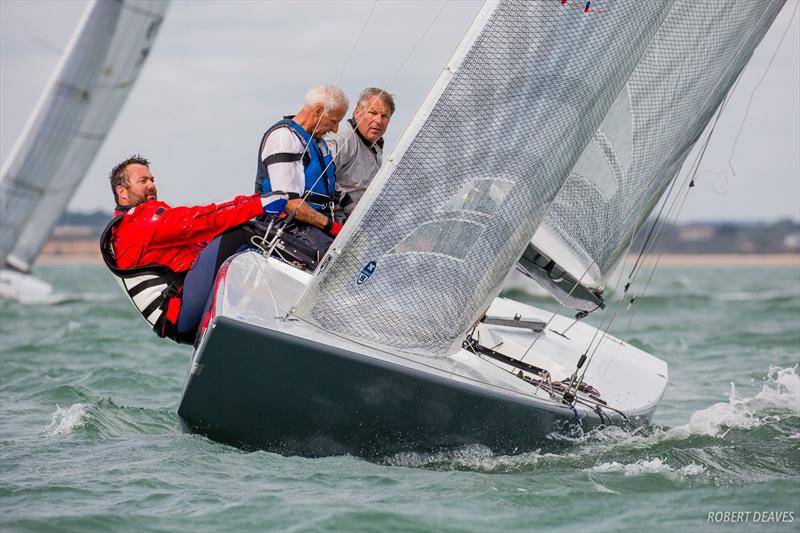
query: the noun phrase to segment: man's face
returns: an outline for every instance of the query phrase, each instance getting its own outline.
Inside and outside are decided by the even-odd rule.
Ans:
[[[354,117],[358,125],[358,129],[362,136],[372,144],[379,140],[384,134],[389,124],[391,116],[390,108],[377,95],[371,97],[361,106],[357,106],[354,112]]]
[[[346,110],[329,110],[323,113],[323,109],[321,106],[317,111],[318,116],[320,116],[315,130],[312,135],[313,139],[320,140],[323,136],[329,132],[337,132],[339,124],[344,117]]]
[[[126,167],[125,172],[128,182],[127,186],[118,185],[116,189],[120,205],[125,206],[136,206],[147,201],[157,199],[157,191],[153,177],[148,167],[138,164],[131,164]]]

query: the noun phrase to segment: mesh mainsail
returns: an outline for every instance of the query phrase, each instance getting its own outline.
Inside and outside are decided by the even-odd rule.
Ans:
[[[601,287],[626,250],[634,233],[641,225],[673,178],[783,5],[785,0],[676,0],[636,68],[578,161],[533,239],[533,244],[584,285]]]
[[[503,1],[485,5],[394,152],[382,168],[295,307],[295,315],[341,335],[367,342],[409,351],[440,354],[450,352],[499,292],[503,279],[517,261],[582,152],[592,138],[670,8],[670,2],[597,0],[587,12],[572,2],[542,1]]]
[[[2,260],[21,270],[28,270],[91,164],[121,109],[147,57],[170,2],[157,0],[127,0],[123,2],[101,1],[89,4],[50,85],[20,140],[4,166],[0,183],[0,229]]]

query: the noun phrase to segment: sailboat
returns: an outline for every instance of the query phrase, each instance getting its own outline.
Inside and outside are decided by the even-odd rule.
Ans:
[[[0,173],[0,297],[26,302],[48,299],[53,287],[29,273],[34,262],[102,145],[147,59],[169,4],[168,0],[95,0],[88,3],[53,75]]]
[[[220,269],[206,323],[194,350],[177,414],[186,430],[235,446],[311,456],[347,453],[369,456],[412,450],[441,450],[472,444],[486,445],[496,453],[514,453],[547,446],[552,434],[615,424],[636,431],[648,423],[669,382],[666,362],[583,321],[586,315],[608,309],[604,286],[630,245],[631,238],[675,179],[784,3],[780,0],[548,1],[501,0],[486,2],[347,224],[313,272],[298,267],[275,240],[266,254],[249,250],[233,257]],[[517,267],[553,295],[564,315],[498,297],[504,277]]]

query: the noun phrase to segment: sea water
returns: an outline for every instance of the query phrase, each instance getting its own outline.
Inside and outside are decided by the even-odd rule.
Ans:
[[[613,427],[584,434],[549,435],[564,444],[558,453],[535,450],[506,457],[476,444],[445,453],[409,452],[372,460],[347,455],[313,459],[239,450],[181,431],[176,412],[191,349],[156,338],[134,312],[103,266],[40,266],[36,274],[53,283],[59,295],[42,305],[0,304],[0,531],[15,531],[479,531],[800,531],[800,269],[788,267],[662,267],[631,309],[614,317],[611,332],[668,361],[671,381],[647,434],[632,434]],[[512,296],[555,309],[550,303],[517,292]]]

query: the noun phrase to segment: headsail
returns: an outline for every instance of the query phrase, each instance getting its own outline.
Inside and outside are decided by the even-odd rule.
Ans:
[[[168,0],[92,1],[88,6],[37,109],[4,165],[0,182],[0,265],[6,262],[20,270],[28,270],[91,164],[109,131],[146,60],[169,4]]]
[[[542,1],[502,1],[485,5],[395,151],[378,175],[297,305],[294,314],[334,332],[368,342],[428,353],[448,353],[498,293],[503,279],[519,258],[585,147],[590,141],[670,8],[669,2],[613,1],[593,1],[591,10],[575,9],[574,2]]]
[[[673,5],[626,85],[578,161],[523,257],[530,259],[539,251],[551,261],[550,265],[561,277],[563,271],[589,288],[600,288],[625,251],[636,229],[641,225],[673,178],[783,5],[785,0],[715,0],[711,1],[677,0]],[[588,294],[581,286],[570,295],[551,284],[546,273],[528,261],[528,271],[566,305],[587,310],[593,307],[589,298],[575,298],[579,293]]]

